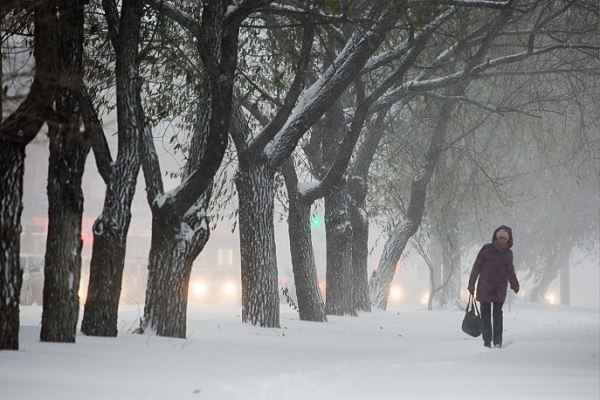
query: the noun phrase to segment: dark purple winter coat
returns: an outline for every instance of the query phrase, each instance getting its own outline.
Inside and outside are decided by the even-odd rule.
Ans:
[[[485,244],[480,251],[476,259],[469,279],[468,288],[471,293],[475,288],[475,283],[478,279],[476,297],[477,301],[490,302],[504,302],[507,294],[507,281],[513,291],[518,292],[520,286],[515,273],[513,263],[513,254],[510,249],[513,243],[512,231],[510,227],[504,225],[499,227],[493,232],[492,243]],[[509,233],[508,248],[502,249],[494,245],[496,234],[501,229],[505,230]]]

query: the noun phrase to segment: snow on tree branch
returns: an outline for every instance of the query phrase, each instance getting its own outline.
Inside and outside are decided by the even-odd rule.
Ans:
[[[358,32],[351,36],[346,45],[320,79],[303,92],[297,104],[292,111],[290,117],[284,126],[270,143],[265,148],[266,155],[269,159],[272,166],[277,167],[290,155],[299,140],[306,131],[326,110],[333,100],[337,98],[350,83],[369,57],[382,41],[384,37],[384,33],[391,28],[395,19],[394,7],[390,2],[386,2],[379,9],[380,13],[369,30]]]
[[[307,74],[306,70],[309,64],[314,36],[315,34],[314,23],[310,19],[305,22],[303,36],[303,40],[300,52],[300,55],[296,70],[296,75],[287,93],[282,106],[270,123],[265,126],[254,142],[250,144],[249,150],[252,154],[261,151],[268,142],[273,139],[277,133],[285,123],[289,117],[297,100],[302,91]]]
[[[378,109],[383,105],[397,102],[410,92],[415,93],[423,92],[442,88],[454,84],[469,72],[465,69],[443,76],[422,81],[416,79],[405,83],[392,91],[373,105],[374,109]],[[568,44],[555,44],[533,50],[527,50],[513,54],[492,59],[483,62],[474,67],[470,73],[478,75],[484,71],[504,65],[520,61],[554,51],[564,49],[575,49],[600,50],[600,46],[590,45],[585,44],[581,45]]]

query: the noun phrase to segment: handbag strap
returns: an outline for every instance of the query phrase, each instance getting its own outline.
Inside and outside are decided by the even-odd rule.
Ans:
[[[474,296],[470,294],[466,309],[466,311],[469,311],[470,308],[474,309],[477,316],[480,316],[480,313],[477,305]]]
[[[471,295],[473,307],[477,316],[480,316],[480,313],[478,308],[477,303],[473,295]]]

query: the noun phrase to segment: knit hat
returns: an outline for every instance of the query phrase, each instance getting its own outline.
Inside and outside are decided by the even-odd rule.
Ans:
[[[502,229],[497,232],[496,233],[496,238],[504,237],[505,238],[508,240],[510,236],[509,235],[507,231],[503,229]]]

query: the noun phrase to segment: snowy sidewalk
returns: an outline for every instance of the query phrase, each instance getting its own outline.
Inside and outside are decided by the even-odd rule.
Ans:
[[[289,309],[282,309],[282,329],[264,329],[240,324],[239,308],[212,308],[191,305],[188,314],[188,340],[131,335],[127,333],[137,320],[138,310],[130,307],[121,313],[119,338],[99,338],[78,336],[76,344],[51,344],[38,342],[40,307],[22,307],[21,351],[17,352],[0,352],[0,391],[2,399],[109,399],[113,400],[158,399],[438,399],[480,398],[491,399],[598,399],[600,395],[600,311],[537,306],[525,303],[513,305],[512,312],[505,311],[505,346],[501,349],[485,349],[480,339],[470,338],[460,331],[461,311],[435,310],[429,313],[421,306],[409,306],[353,317],[331,317],[327,324],[301,322]]]

